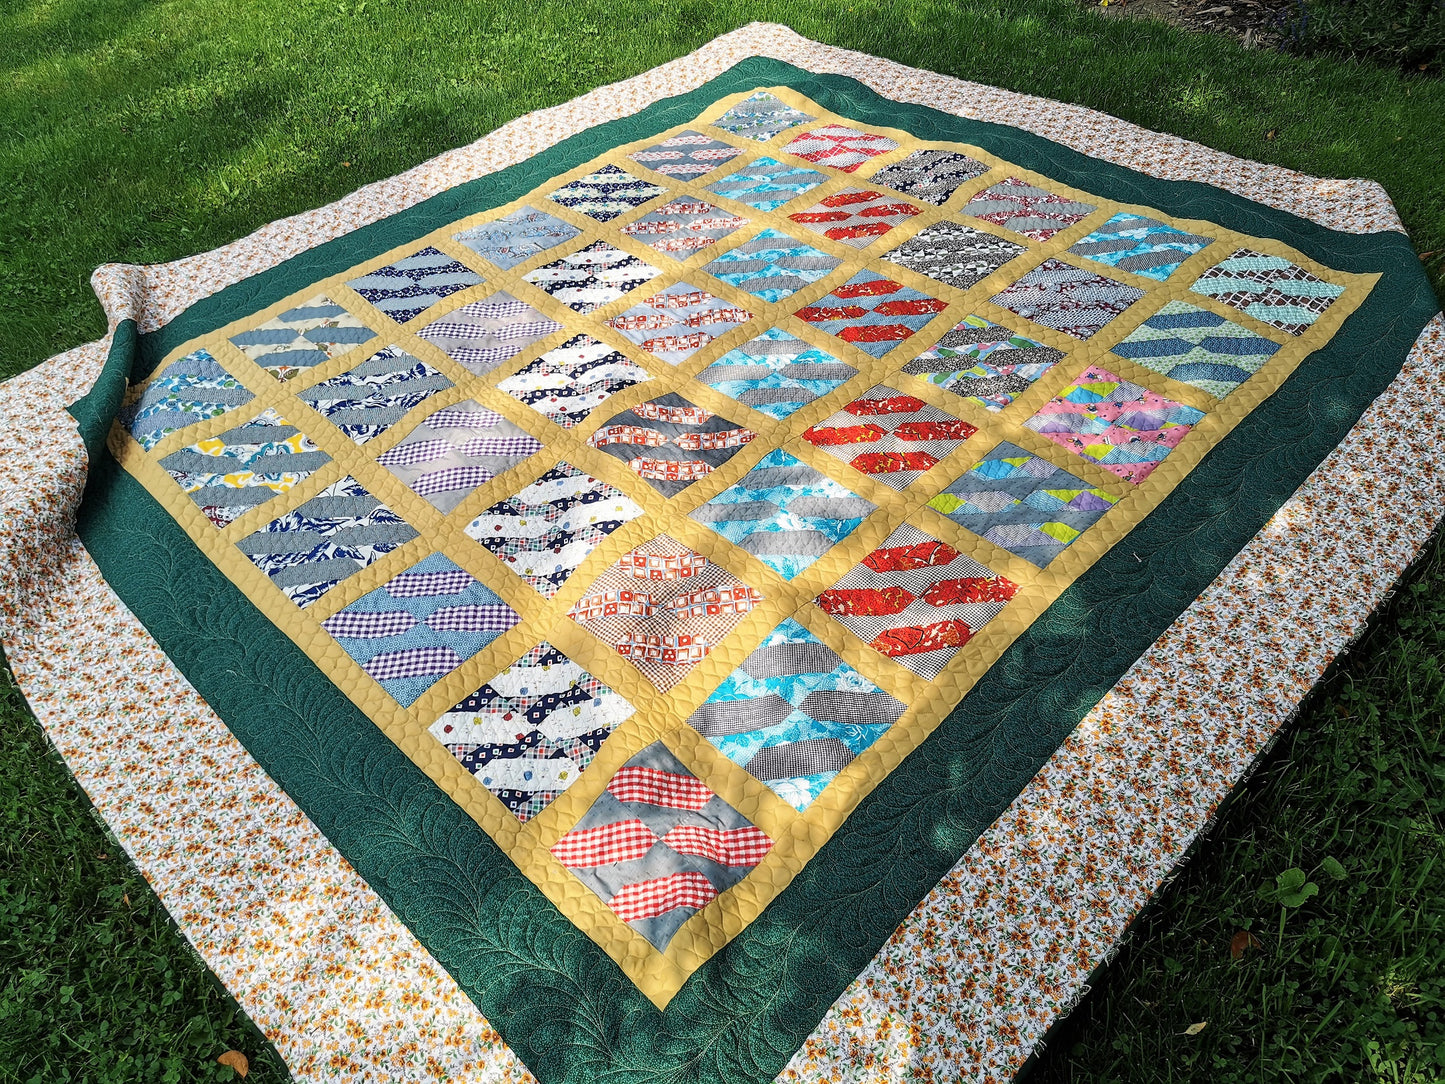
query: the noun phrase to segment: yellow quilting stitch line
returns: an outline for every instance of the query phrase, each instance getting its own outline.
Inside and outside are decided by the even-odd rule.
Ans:
[[[966,145],[931,141],[833,114],[787,88],[765,89],[819,119],[758,143],[710,127],[707,134],[744,152],[704,177],[686,181],[653,172],[625,155],[714,118],[753,90],[717,101],[696,120],[607,152],[503,206],[465,217],[174,349],[163,364],[203,346],[257,396],[246,406],[171,434],[147,453],[117,428],[110,438],[117,457],[240,590],[327,673],[389,737],[512,856],[517,865],[659,1005],[780,891],[874,786],[944,720],[962,695],[1053,600],[1158,505],[1187,472],[1359,307],[1376,279],[1326,269],[1284,244],[1095,197]],[[749,876],[694,915],[661,954],[552,857],[547,848],[576,824],[628,757],[658,739],[776,844]],[[686,720],[773,627],[792,616],[870,681],[908,705],[905,715],[844,769],[801,814],[696,732]],[[587,771],[537,816],[521,823],[427,731],[437,716],[545,639],[630,702],[636,711],[612,733]],[[907,521],[1020,585],[1015,597],[930,681],[872,649],[813,602]],[[667,694],[567,613],[622,555],[664,532],[762,593],[764,599]],[[496,593],[522,619],[404,709],[320,627],[320,622],[434,550],[441,552]],[[1121,499],[1043,570],[973,534],[926,503],[1001,441],[1009,441]],[[736,483],[776,446],[878,507],[849,535],[789,581],[688,513]],[[339,583],[304,611],[296,608],[234,543],[310,498],[348,472],[422,533]],[[645,513],[606,537],[549,600],[464,532],[476,516],[550,470],[560,460],[626,493]],[[1092,364],[1205,413],[1204,418],[1138,487],[1021,424]],[[333,459],[290,490],[217,530],[158,464],[166,454],[240,425],[268,407],[296,425]],[[541,452],[477,488],[445,517],[375,460],[432,410],[473,398],[542,442]],[[881,383],[975,425],[979,430],[904,491],[896,491],[800,438],[802,432]],[[668,500],[632,473],[624,462],[586,443],[611,417],[670,391],[759,435],[707,477]],[[1172,299],[1187,301],[1282,345],[1261,369],[1223,401],[1110,353],[1111,348]],[[899,195],[921,211],[861,250],[833,241],[787,218],[846,187],[872,187],[871,177],[920,148],[958,150],[992,167],[937,206]],[[970,313],[1064,352],[1066,356],[998,413],[900,369]],[[782,420],[763,415],[696,379],[716,358],[775,326],[855,367],[857,374]],[[393,343],[444,373],[456,386],[427,400],[361,447],[296,397]],[[1292,336],[1189,289],[1196,277],[1241,246],[1281,256],[1346,290],[1302,336]],[[652,379],[612,395],[577,428],[563,428],[498,388],[499,382],[580,333],[631,357]],[[947,303],[947,308],[880,359],[793,316],[865,268]],[[1051,256],[1144,291],[1144,296],[1087,341],[1039,326],[987,300]],[[377,332],[376,337],[280,384],[228,341],[235,335],[324,292]],[[633,344],[605,321],[682,280],[755,314],[675,366]],[[564,326],[477,377],[416,333],[439,317],[502,290]],[[1120,211],[1146,215],[1214,240],[1161,283],[1067,253],[1066,249]],[[781,302],[768,302],[703,273],[701,267],[771,227],[845,262]],[[399,327],[344,283],[430,245],[475,270],[483,279]],[[580,315],[524,279],[528,272],[601,240],[662,270],[656,278],[590,314]],[[947,220],[1026,246],[1023,253],[965,291],[880,258],[934,223]],[[1097,209],[1041,243],[961,213],[973,196],[1009,175]],[[749,220],[747,225],[680,262],[657,252],[622,229],[680,197],[706,201]],[[503,272],[452,237],[463,229],[498,219],[527,204],[579,228],[580,234]],[[545,198],[548,193],[608,162],[668,190],[603,224]],[[763,156],[825,174],[827,182],[767,213],[707,191],[707,186]],[[780,150],[802,132],[830,122],[893,137],[901,145],[847,175]]]

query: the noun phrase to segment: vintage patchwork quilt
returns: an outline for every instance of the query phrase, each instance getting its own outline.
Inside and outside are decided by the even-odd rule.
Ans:
[[[1223,155],[1174,168],[1110,144],[1139,131],[1098,116],[1065,140],[1024,115],[1054,106],[975,88],[752,26],[641,84],[622,84],[491,141],[512,157],[462,177],[433,166],[425,199],[379,189],[353,197],[360,216],[242,243],[240,271],[207,261],[132,295],[108,286],[115,330],[45,425],[80,427],[66,482],[8,481],[7,530],[22,538],[41,510],[68,500],[79,536],[49,587],[7,585],[7,650],[41,720],[180,922],[301,1079],[767,1082],[1008,1079],[1109,953],[1134,914],[1414,553],[1436,515],[1433,479],[1389,480],[1436,425],[1410,396],[1438,397],[1442,350],[1434,297],[1383,196],[1363,183],[1329,206],[1326,182],[1230,174]],[[76,723],[64,686],[113,683],[98,718]],[[1327,569],[1374,560],[1371,581],[1340,605]],[[197,890],[212,874],[237,879],[254,909]],[[17,618],[29,591],[57,591],[49,616]],[[62,633],[66,619],[100,628],[109,642]],[[1385,222],[1363,221],[1364,190]]]

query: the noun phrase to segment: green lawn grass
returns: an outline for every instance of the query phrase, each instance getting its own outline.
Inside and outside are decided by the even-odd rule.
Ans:
[[[785,22],[812,37],[936,70],[1098,108],[1238,154],[1328,176],[1368,175],[1387,186],[1422,252],[1445,249],[1445,84],[1350,62],[1243,51],[1229,41],[1131,20],[1102,20],[1068,0],[1020,2],[695,2],[277,0],[0,0],[0,284],[0,375],[13,374],[105,330],[87,279],[96,263],[165,261],[210,248],[478,137],[514,116],[647,69],[754,18]],[[1437,549],[1366,642],[1355,651],[1148,916],[1080,1012],[1051,1039],[1036,1070],[1038,1081],[1429,1081],[1445,1078],[1445,770],[1443,764],[1445,565]],[[230,1078],[212,1059],[229,1046],[252,1055],[252,1082],[285,1079],[280,1063],[175,932],[152,894],[95,820],[13,690],[0,705],[0,1080],[139,1082]],[[1259,893],[1289,869],[1301,869],[1319,891],[1296,908]],[[1247,927],[1262,945],[1231,961],[1229,938]],[[1181,1036],[1188,1024],[1208,1020],[1202,1034]],[[1429,261],[1439,288],[1445,260]]]

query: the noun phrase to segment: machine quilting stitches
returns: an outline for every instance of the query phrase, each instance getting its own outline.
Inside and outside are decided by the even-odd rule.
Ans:
[[[627,553],[589,586],[586,594],[567,614],[632,664],[661,691],[665,692],[682,680],[743,617],[762,601],[763,596],[702,556],[664,534]]]
[[[893,489],[905,489],[977,432],[976,426],[944,412],[918,398],[880,384],[801,435],[807,442]]]
[[[610,734],[636,712],[629,702],[545,640],[438,718],[428,732],[523,823],[538,814],[580,778]]]
[[[669,393],[614,416],[589,438],[588,445],[624,461],[639,478],[664,495],[671,498],[730,459],[755,438],[755,432],[697,406],[675,393]]]
[[[873,649],[923,677],[934,678],[969,640],[1014,597],[1018,586],[943,542],[906,523],[853,570],[817,598],[818,606],[848,627]]]
[[[644,510],[618,490],[563,461],[512,496],[488,508],[469,523],[464,532],[490,550],[514,572],[545,597],[552,597],[606,536],[642,514]]]
[[[782,843],[777,853],[750,835],[768,875],[735,882],[735,893],[692,868],[624,885],[589,885],[587,894],[569,880],[558,907],[660,1008],[732,936],[742,937],[744,954],[756,954],[762,932],[748,931],[758,907],[769,906],[775,885],[812,860],[815,843],[835,831],[840,810],[854,809],[857,799],[890,774],[887,766],[908,751],[916,733],[936,724],[956,684],[964,689],[1015,636],[1026,635],[1037,606],[1048,604],[1048,585],[1072,581],[1097,558],[1098,539],[1131,529],[1133,508],[1149,506],[1183,471],[1161,471],[1158,478],[1134,473],[1147,488],[1117,509],[1126,480],[1100,482],[1102,468],[1071,458],[1091,453],[1055,436],[1056,450],[1020,430],[1028,413],[1048,397],[1105,395],[1106,369],[1065,388],[1067,377],[1109,347],[1078,348],[1080,357],[1066,372],[1057,363],[1064,354],[1028,335],[1043,336],[1048,342],[1063,342],[1059,336],[1029,329],[1022,316],[1005,328],[976,316],[965,318],[966,302],[945,312],[944,302],[905,285],[931,277],[951,290],[972,289],[1018,254],[1031,267],[1040,256],[1032,238],[1015,232],[1006,239],[985,231],[993,227],[975,218],[972,226],[943,221],[922,234],[923,244],[893,244],[887,257],[853,247],[854,257],[837,240],[793,230],[786,214],[797,206],[785,199],[794,180],[801,190],[819,178],[830,191],[851,180],[836,174],[837,165],[760,170],[780,182],[758,181],[740,156],[703,178],[718,201],[698,207],[699,220],[674,205],[694,202],[679,190],[685,184],[690,193],[702,190],[680,175],[673,192],[649,197],[619,213],[616,225],[580,230],[577,209],[545,201],[556,179],[527,194],[526,210],[476,225],[494,211],[472,212],[458,223],[436,222],[430,236],[486,273],[499,267],[490,290],[475,290],[439,307],[462,305],[468,299],[505,285],[556,318],[553,343],[569,339],[537,356],[540,339],[531,338],[501,359],[476,358],[479,370],[509,364],[505,380],[480,379],[464,393],[478,398],[416,420],[430,405],[404,410],[405,434],[378,428],[360,452],[346,445],[297,401],[311,381],[304,373],[290,387],[262,381],[222,338],[198,338],[197,343],[213,343],[227,362],[238,366],[243,379],[232,384],[249,398],[243,383],[261,390],[266,405],[280,404],[276,419],[301,419],[303,426],[346,464],[363,493],[373,484],[400,513],[398,534],[410,530],[403,518],[428,525],[426,545],[407,548],[407,560],[432,551],[524,614],[524,620],[554,622],[549,628],[513,628],[507,635],[507,653],[488,656],[484,670],[474,654],[465,686],[457,680],[456,663],[471,650],[471,641],[453,643],[447,638],[488,632],[508,619],[483,600],[472,604],[480,608],[440,618],[442,628],[418,620],[390,591],[374,610],[353,611],[355,603],[326,619],[357,665],[370,665],[372,654],[386,657],[373,668],[398,692],[385,699],[325,640],[327,653],[313,652],[314,643],[295,640],[341,681],[359,709],[384,729],[391,715],[408,696],[411,707],[400,713],[412,738],[431,728],[424,751],[398,741],[398,746],[493,837],[534,884],[550,897],[563,876],[547,846],[576,829],[577,819],[608,788],[618,764],[660,733],[682,771],[659,770],[669,796],[686,790],[683,771],[724,800],[768,840]],[[640,252],[639,242],[686,234],[694,221],[706,222],[714,213],[748,219],[747,238],[776,224],[845,256],[824,272],[846,288],[798,311],[801,300],[774,311],[769,306],[793,293],[796,284],[786,281],[775,293],[770,280],[787,278],[795,269],[764,251],[745,253],[770,258],[768,264],[710,278],[693,270],[681,301],[667,291],[630,310],[638,325],[629,330],[648,333],[643,342],[589,315],[659,274],[651,265],[594,239],[617,236],[620,227],[633,239],[624,243]],[[1264,367],[1260,383],[1273,390],[1281,362],[1275,331],[1240,315],[1235,325],[1210,310],[1224,310],[1201,297],[1191,311],[1175,310],[1165,300],[1187,288],[1184,282],[1171,282],[1165,291],[1145,282],[1128,327],[1139,329],[1123,339],[1101,336],[1122,359],[1113,369],[1141,381],[1144,366],[1180,382],[1176,392],[1188,402],[1172,404],[1187,410],[1204,398],[1182,383],[1214,394],[1225,389],[1225,380],[1204,383],[1211,376],[1245,379]],[[746,475],[734,463],[730,488],[709,482],[697,490],[707,490],[667,504],[602,457],[605,454],[630,463],[648,453],[664,461],[654,466],[682,473],[668,463],[673,449],[708,466],[698,453],[713,449],[702,426],[717,425],[718,442],[733,455],[754,432],[713,411],[725,395],[741,405],[727,413],[749,421],[744,411],[757,410],[765,419],[750,418],[770,445],[744,456],[750,465],[759,459]],[[968,202],[958,186],[978,176],[979,162],[951,151],[915,151],[906,139],[897,165],[878,171],[860,168],[866,179],[854,183],[884,191],[887,202],[914,201],[931,207]],[[158,495],[163,487],[170,509],[184,508],[186,528],[197,534],[198,543],[228,548],[239,532],[199,527],[190,501],[175,490],[175,478],[160,474],[163,459],[218,439],[233,443],[243,457],[254,453],[232,434],[258,407],[219,423],[208,413],[217,404],[202,403],[193,421],[185,406],[156,440],[166,442],[144,460],[149,469],[145,484]],[[320,515],[311,526],[314,537],[263,539],[257,544],[254,531],[243,543],[285,554],[309,548],[294,574],[304,592],[311,576],[324,596],[323,574],[350,575],[367,557],[368,538],[388,542],[385,520],[367,522],[362,492],[345,494],[356,499],[357,509],[335,509],[350,529],[332,550]],[[1107,270],[1111,253],[1142,254],[1123,247],[1124,241],[1157,245],[1146,255],[1172,261],[1179,231],[1161,214],[1149,221],[1163,227],[1130,238],[1130,230],[1119,230],[1113,239],[1101,238],[1112,227],[1105,221],[1082,243],[1083,228],[1067,234],[1077,268]],[[909,573],[904,582],[856,583],[836,578],[897,523],[898,510],[931,497],[930,508],[916,513],[928,533],[899,541],[898,532],[860,567],[878,576]],[[677,893],[694,902],[680,911],[677,929],[700,907],[712,909],[684,930],[632,937],[624,924],[639,919],[636,906],[663,900],[655,914],[641,914],[642,925],[678,909],[670,902]],[[1220,328],[1198,315],[1262,336],[1233,370],[1204,372],[1199,366],[1220,364],[1228,346],[1216,340],[1234,337],[1231,330],[1199,336],[1199,329]],[[845,465],[868,450],[886,467],[865,480],[805,446],[804,432],[832,440],[857,430],[860,440],[831,444],[825,449]],[[709,337],[690,352],[655,350],[664,334],[683,335],[675,326],[664,329],[657,312],[685,311],[684,330],[694,318]],[[746,308],[768,313],[765,331],[718,320],[716,330],[707,326],[720,310],[714,306],[737,308],[735,298],[750,285],[759,303]],[[615,395],[634,415],[625,432],[612,433],[614,419],[594,433],[596,405]],[[589,718],[589,707],[613,703],[595,673],[642,706],[642,718],[628,706],[618,708],[617,722],[606,711]],[[768,985],[767,996],[797,1000],[782,975],[762,963],[750,964]],[[1191,467],[1216,438],[1212,425],[1170,466]],[[228,549],[235,581],[250,591],[271,591]],[[956,409],[965,416],[954,419],[943,396],[912,381],[925,378],[969,401]],[[475,434],[451,417],[457,409],[473,423],[483,410],[516,429],[483,424]],[[1141,418],[1119,416],[1116,432],[1106,436],[1138,442]],[[623,150],[600,156],[584,167],[578,159],[567,160],[579,172],[605,170],[608,158],[627,164]],[[686,704],[684,712],[669,715],[645,685],[671,693],[685,679],[671,699]],[[863,712],[862,697],[843,698],[843,690],[889,701],[893,714]],[[652,262],[672,268],[663,282],[673,282],[678,269],[669,260],[683,259],[691,245],[659,253]],[[580,956],[593,950],[555,917],[538,926],[572,938]],[[703,309],[689,312],[697,281],[716,285],[725,296],[700,298]],[[568,463],[552,457],[522,466],[554,440],[567,451]],[[678,125],[661,133],[643,132],[633,147],[668,143]],[[275,509],[293,508],[304,501],[283,488],[269,499]],[[1219,407],[1232,424],[1247,413],[1240,397]],[[801,286],[811,299],[836,281],[816,276]],[[654,538],[662,546],[637,546],[628,556],[642,560],[613,560],[638,538]],[[1010,609],[1014,580],[1027,583],[1028,601]],[[904,467],[928,467],[908,454],[924,450],[935,466],[926,477]],[[1143,280],[1128,277],[1142,270],[1119,261],[1119,287]],[[852,348],[890,360],[882,367],[864,366]],[[356,367],[356,359],[375,352],[374,344],[325,371]],[[896,725],[901,705],[920,705],[918,718]],[[779,598],[768,600],[748,582],[779,585]],[[709,852],[732,857],[727,841],[709,837]],[[681,725],[704,704],[713,719],[689,719],[702,737]],[[449,319],[436,313],[412,318],[406,337],[420,324]],[[920,410],[881,410],[877,404],[916,401]],[[934,344],[921,353],[897,344],[918,334],[920,343]],[[422,240],[361,264],[413,253]],[[256,451],[264,479],[272,457],[290,453]],[[196,437],[170,440],[176,428],[197,424]],[[570,308],[570,315],[531,292],[534,286]],[[767,666],[785,667],[778,680],[786,689],[769,685]],[[384,471],[405,482],[422,500],[410,500]],[[515,653],[536,643],[537,667]],[[916,490],[900,500],[889,497],[882,486]],[[560,585],[569,591],[564,606],[548,604]],[[867,837],[867,827],[845,828],[847,841]],[[867,369],[867,378],[835,396],[842,384]],[[399,647],[399,636],[441,637]],[[1239,242],[1225,231],[1187,227],[1228,239],[1232,248]],[[782,634],[778,621],[796,612],[795,627]],[[511,705],[513,719],[497,718],[492,706]],[[542,260],[550,261],[522,280],[512,277]],[[1133,413],[1164,404],[1122,402]],[[493,484],[493,478],[519,466],[516,479]],[[477,480],[488,487],[485,501],[471,497]],[[896,431],[914,421],[944,428]],[[1118,209],[1101,199],[1099,222]],[[429,691],[417,693],[396,683],[423,682]],[[443,707],[476,684],[477,690],[444,712]],[[715,727],[732,717],[738,729],[724,734]],[[650,378],[645,403],[632,387]],[[653,166],[637,162],[637,174],[654,177]],[[530,697],[561,697],[555,709]],[[816,596],[819,605],[796,608],[797,600]],[[277,612],[277,600],[263,597],[267,614]],[[1019,412],[1018,397],[1040,382]],[[350,294],[334,289],[361,311],[369,312]],[[625,983],[616,988],[618,998],[635,996]],[[1092,252],[1078,250],[1085,242],[1109,246]],[[694,990],[713,987],[714,970]],[[514,838],[518,822],[538,820]],[[509,1027],[506,1011],[487,1011]],[[436,364],[465,383],[441,357]],[[868,393],[860,391],[881,378],[887,382]],[[1184,414],[1171,415],[1175,423],[1193,425]],[[518,970],[518,982],[529,983],[527,967]],[[543,415],[559,426],[555,431],[534,416]],[[567,793],[564,801],[556,801],[579,782],[583,794]],[[575,652],[575,663],[550,644]],[[975,304],[999,288],[985,286]],[[446,697],[432,683],[446,678]],[[1022,566],[1048,567],[1044,577]],[[894,124],[875,112],[869,122]],[[317,289],[297,290],[295,298],[309,297]],[[826,340],[802,324],[836,336]],[[718,334],[731,334],[725,346],[714,341]],[[629,845],[654,845],[638,835]],[[983,435],[973,435],[974,423],[987,426]],[[1062,249],[1065,238],[1056,238],[1049,250]],[[436,352],[417,346],[417,352],[428,359]],[[386,577],[369,575],[367,589]],[[346,599],[354,599],[361,586],[346,590]],[[505,339],[484,345],[505,350]],[[910,413],[935,412],[940,416],[910,417]],[[879,269],[904,281],[877,277]],[[516,882],[524,898],[532,886]],[[817,404],[794,420],[793,415],[811,403]],[[387,578],[402,564],[389,562]],[[486,685],[477,685],[489,673],[497,675]],[[766,724],[757,724],[758,701]],[[1167,388],[1150,376],[1150,388]],[[319,613],[332,613],[334,606],[317,607]],[[1180,317],[1177,325],[1166,326],[1168,317]],[[700,118],[692,130],[708,130]],[[345,281],[349,271],[326,281]],[[422,502],[449,517],[444,521]],[[1260,251],[1272,250],[1268,242],[1259,242]],[[696,834],[676,838],[686,845]],[[1195,348],[1210,352],[1203,362]],[[649,884],[627,895],[633,884]],[[766,602],[766,614],[752,612]],[[1191,259],[1190,269],[1207,265]]]

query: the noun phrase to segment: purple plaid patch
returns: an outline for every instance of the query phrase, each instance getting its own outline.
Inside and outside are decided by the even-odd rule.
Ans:
[[[461,406],[443,408],[433,413],[425,421],[426,426],[433,429],[460,428],[491,428],[503,420],[501,415],[487,409],[471,409]]]
[[[473,577],[462,569],[448,571],[403,573],[395,577],[385,585],[384,590],[394,598],[409,598],[432,597],[461,593],[476,583]]]
[[[464,307],[467,313],[481,319],[500,319],[508,317],[521,315],[529,310],[529,306],[520,301],[513,300],[508,302],[496,302],[484,301],[474,302]]]
[[[490,366],[513,357],[517,352],[517,348],[505,346],[501,347],[480,348],[457,346],[447,350],[449,356],[464,366],[470,364]]]
[[[400,445],[380,455],[377,462],[384,466],[404,466],[425,463],[442,457],[449,453],[453,446],[449,440],[433,439],[406,445]]]
[[[530,456],[541,449],[541,443],[534,438],[524,436],[520,437],[480,437],[468,439],[461,446],[462,454],[466,456]]]
[[[490,480],[494,475],[484,467],[474,465],[448,468],[423,475],[414,482],[412,487],[417,494],[423,497],[465,489],[470,490]]]
[[[335,638],[372,638],[402,635],[414,628],[417,622],[413,615],[404,611],[378,612],[351,612],[343,610],[322,622],[322,626]]]
[[[363,665],[363,669],[377,681],[383,681],[447,674],[463,662],[449,646],[413,648],[378,654]]]
[[[426,620],[429,626],[438,631],[473,632],[505,632],[518,622],[519,616],[506,605],[465,604],[460,606],[439,608]]]
[[[540,338],[544,335],[560,329],[561,325],[551,320],[545,320],[540,322],[512,324],[498,330],[493,333],[495,337],[504,341],[523,340],[530,342]]]

